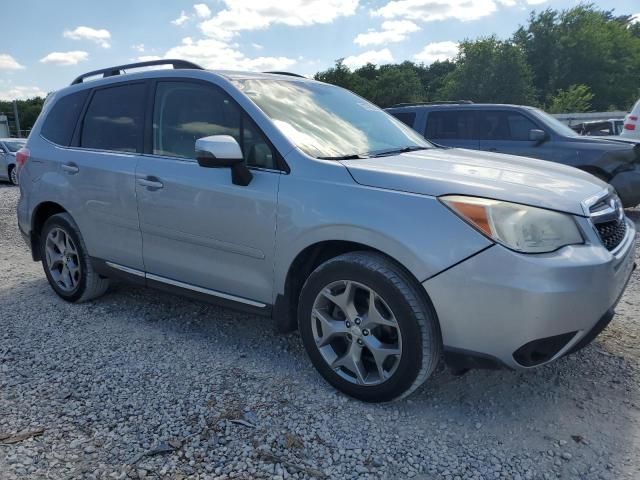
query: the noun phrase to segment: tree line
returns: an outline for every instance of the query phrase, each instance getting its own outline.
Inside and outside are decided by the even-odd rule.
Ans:
[[[614,15],[613,11],[600,10],[591,4],[584,4],[562,11],[547,9],[539,13],[532,12],[526,25],[519,27],[509,39],[501,40],[494,36],[461,41],[456,59],[436,62],[427,65],[406,61],[402,63],[376,66],[371,63],[351,71],[340,59],[330,68],[315,75],[315,79],[348,88],[382,107],[404,102],[467,100],[476,102],[509,103],[539,106],[553,113],[616,110],[627,110],[640,96],[640,23],[634,22],[631,15]]]

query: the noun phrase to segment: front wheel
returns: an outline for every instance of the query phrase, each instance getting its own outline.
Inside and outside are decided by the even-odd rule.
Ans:
[[[18,185],[18,179],[17,168],[13,165],[9,167],[8,174],[9,179],[10,183],[14,185]]]
[[[415,280],[392,260],[380,254],[368,252],[355,252],[341,255],[322,264],[310,275],[302,289],[298,315],[302,340],[314,366],[329,383],[346,394],[367,402],[382,402],[396,400],[410,394],[430,376],[440,359],[441,341],[436,317],[431,305]]]

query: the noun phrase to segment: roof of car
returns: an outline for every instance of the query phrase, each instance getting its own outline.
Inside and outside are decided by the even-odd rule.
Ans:
[[[488,103],[446,102],[435,102],[431,103],[400,104],[389,107],[387,110],[404,110],[427,109],[470,109],[493,108],[515,108],[519,109],[523,108],[532,109],[535,107],[511,104]]]

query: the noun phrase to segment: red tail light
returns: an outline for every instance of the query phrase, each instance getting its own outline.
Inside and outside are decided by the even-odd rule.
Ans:
[[[628,123],[624,125],[624,129],[626,130],[630,130],[632,131],[636,129],[636,125]]]
[[[16,152],[16,163],[18,167],[22,168],[29,158],[30,154],[30,151],[25,147],[22,148]]]

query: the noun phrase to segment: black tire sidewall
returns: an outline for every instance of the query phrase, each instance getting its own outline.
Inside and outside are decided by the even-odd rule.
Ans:
[[[88,260],[83,248],[83,244],[76,231],[75,226],[62,215],[57,214],[51,217],[46,221],[42,229],[40,237],[40,252],[44,271],[49,283],[58,296],[69,302],[75,302],[81,298],[86,289],[88,267],[87,262]],[[56,227],[64,230],[66,234],[72,238],[77,250],[81,269],[80,274],[80,281],[75,290],[70,293],[64,291],[59,288],[50,273],[46,263],[46,253],[45,251],[46,239],[50,231]]]
[[[16,166],[10,166],[8,170],[8,179],[10,184],[17,186],[19,182],[17,178],[17,171]],[[12,177],[13,174],[16,174],[16,180],[15,183]]]
[[[336,388],[351,396],[364,401],[373,402],[390,401],[400,396],[413,385],[421,369],[423,350],[421,328],[410,305],[405,297],[389,278],[360,264],[344,261],[334,261],[312,273],[303,288],[300,299],[298,315],[300,333],[306,350],[314,366],[325,379]],[[383,298],[396,317],[402,337],[402,354],[400,362],[393,376],[381,384],[372,386],[364,386],[356,385],[340,377],[329,367],[316,346],[311,325],[311,313],[316,296],[326,285],[339,280],[351,280],[370,287]],[[425,311],[425,317],[429,318],[429,313]]]

